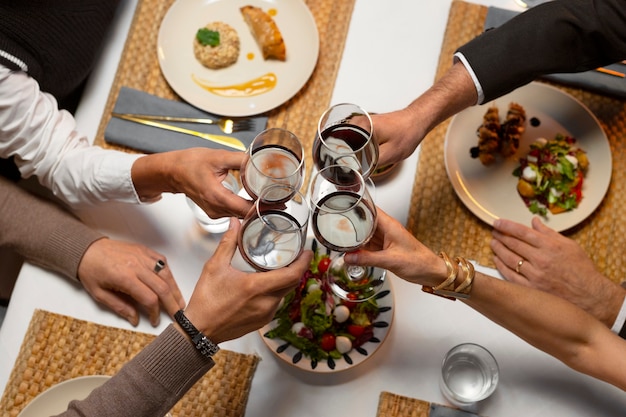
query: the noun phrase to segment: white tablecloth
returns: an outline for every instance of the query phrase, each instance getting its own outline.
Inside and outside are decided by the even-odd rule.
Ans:
[[[332,374],[317,374],[298,370],[280,361],[266,348],[257,332],[224,344],[223,348],[246,353],[257,352],[262,358],[254,378],[247,410],[247,417],[276,416],[375,416],[380,392],[386,391],[434,402],[446,403],[438,388],[438,374],[443,354],[460,342],[476,342],[488,348],[499,362],[501,373],[500,384],[493,396],[480,405],[479,413],[491,416],[623,416],[626,409],[626,392],[571,370],[558,361],[532,347],[462,304],[427,295],[417,287],[391,276],[395,301],[394,322],[386,341],[370,359],[348,371]],[[355,102],[375,112],[383,112],[403,107],[433,83],[451,0],[357,0],[332,102]],[[199,235],[183,195],[165,195],[162,201],[152,205],[128,206],[113,204],[79,213],[85,220],[112,236],[140,242],[165,254],[183,293],[189,297],[204,262],[211,255],[217,239]],[[20,274],[0,335],[0,390],[6,384],[34,309],[39,308],[107,325],[130,328],[127,322],[97,305],[80,287],[28,263]],[[79,128],[91,136],[95,136],[131,20],[136,0],[124,0],[116,26],[88,86],[77,113]],[[392,180],[377,188],[377,201],[383,209],[405,223],[418,156],[417,152],[402,164],[398,173]],[[169,317],[162,315],[161,325],[153,329],[144,317],[136,330],[158,334],[169,322]],[[491,0],[478,3],[516,9],[514,0]]]

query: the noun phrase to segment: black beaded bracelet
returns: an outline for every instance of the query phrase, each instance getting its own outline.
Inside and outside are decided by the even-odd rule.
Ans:
[[[185,315],[182,309],[175,313],[174,317],[177,322],[190,337],[193,343],[200,353],[208,358],[210,358],[218,352],[220,348],[197,329],[189,320]]]

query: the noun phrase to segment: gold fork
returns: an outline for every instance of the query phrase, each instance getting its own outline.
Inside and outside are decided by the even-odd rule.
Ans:
[[[210,124],[216,125],[225,133],[230,134],[234,132],[250,130],[255,126],[251,119],[244,119],[220,118],[216,120],[208,118],[194,118],[170,116],[166,116],[142,114],[122,113],[112,113],[112,116],[116,117],[120,117],[124,116],[129,117],[160,121],[181,122],[191,123]]]

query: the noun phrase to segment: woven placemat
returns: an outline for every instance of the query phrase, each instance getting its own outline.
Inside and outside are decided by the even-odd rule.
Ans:
[[[481,221],[469,211],[457,197],[447,177],[444,162],[443,144],[450,119],[435,128],[423,141],[412,193],[407,229],[434,251],[444,250],[449,253],[473,259],[486,266],[495,267],[489,245],[491,238],[491,227]],[[582,223],[563,233],[579,243],[584,248],[600,271],[617,283],[623,280],[623,249],[626,244],[626,219],[622,213],[626,198],[626,194],[622,190],[626,184],[626,172],[623,168],[626,155],[626,106],[624,101],[578,89],[565,87],[557,84],[548,83],[568,93],[583,102],[598,119],[610,142],[613,160],[612,181],[605,199],[597,210]],[[474,38],[482,32],[488,7],[456,0],[451,5],[436,76],[438,80],[451,65],[454,51],[460,46]]]
[[[315,69],[305,86],[290,100],[269,113],[268,127],[280,127],[290,130],[300,138],[305,147],[306,162],[309,173],[312,166],[311,149],[319,118],[330,102],[342,54],[355,0],[304,0],[316,21],[320,40],[319,56]],[[104,132],[110,119],[110,115],[122,86],[134,88],[164,98],[175,100],[182,100],[169,86],[161,72],[157,56],[157,35],[161,21],[174,0],[139,0],[113,84],[94,143],[102,147],[132,152],[134,150],[107,143],[104,138]]]
[[[113,375],[126,363],[154,339],[154,335],[105,326],[37,309],[32,318],[19,354],[0,402],[0,416],[15,417],[36,396],[52,386],[68,379],[89,375]],[[259,360],[259,356],[242,354],[221,349],[215,357],[215,366],[187,392],[171,411],[174,416],[220,416],[244,416],[251,382]]]
[[[430,404],[429,402],[384,391],[380,394],[377,412],[377,417],[428,417],[430,413]]]

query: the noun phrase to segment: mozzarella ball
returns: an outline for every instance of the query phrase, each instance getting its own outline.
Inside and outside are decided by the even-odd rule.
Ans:
[[[341,323],[345,322],[349,317],[350,315],[350,310],[344,305],[337,305],[335,309],[333,315],[334,313],[335,320],[336,322]]]
[[[336,339],[336,350],[343,354],[349,352],[352,348],[352,343],[348,337],[344,336],[337,336]]]

